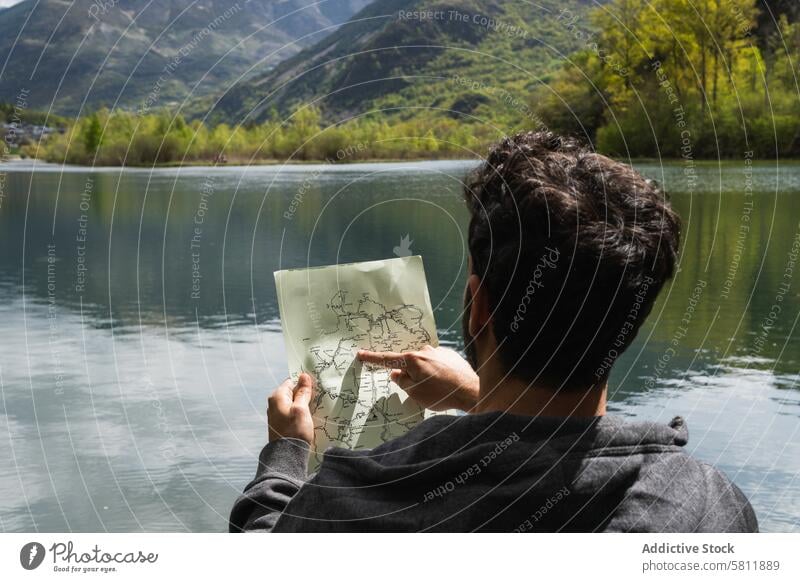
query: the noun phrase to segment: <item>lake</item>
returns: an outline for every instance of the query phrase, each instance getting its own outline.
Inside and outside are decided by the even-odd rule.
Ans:
[[[460,345],[460,312],[466,265],[466,212],[461,200],[461,179],[473,162],[448,162],[133,170],[68,168],[16,161],[1,166],[0,197],[0,440],[0,529],[11,531],[224,531],[232,501],[254,474],[258,452],[266,440],[265,398],[288,373],[272,274],[277,269],[386,258],[406,249],[423,256],[441,342]],[[750,497],[764,531],[797,531],[800,520],[800,332],[800,272],[794,262],[800,243],[800,164],[640,163],[640,170],[666,185],[685,224],[680,269],[611,378],[611,412],[629,417],[666,422],[677,414],[686,417],[690,432],[689,452],[723,469]]]

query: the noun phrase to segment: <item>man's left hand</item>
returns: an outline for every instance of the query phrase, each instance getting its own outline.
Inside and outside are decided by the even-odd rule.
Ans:
[[[312,444],[314,439],[314,424],[309,405],[314,392],[312,376],[302,373],[299,377],[296,386],[290,378],[283,382],[268,399],[268,422],[269,442],[274,442],[282,438],[296,438]]]

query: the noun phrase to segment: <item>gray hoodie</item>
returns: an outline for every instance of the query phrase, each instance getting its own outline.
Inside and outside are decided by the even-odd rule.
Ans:
[[[432,417],[403,436],[371,450],[328,449],[318,472],[307,478],[308,444],[295,439],[282,439],[267,445],[261,453],[256,476],[233,506],[229,530],[292,532],[368,531],[665,532],[757,532],[758,524],[753,510],[743,493],[715,468],[694,459],[682,449],[689,437],[685,422],[678,416],[668,425],[626,422],[613,416],[579,419],[528,417],[497,412],[474,415]]]

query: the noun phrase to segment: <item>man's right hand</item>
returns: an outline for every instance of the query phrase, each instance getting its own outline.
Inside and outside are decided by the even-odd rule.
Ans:
[[[425,408],[436,411],[458,409],[469,412],[477,405],[479,390],[479,379],[472,367],[456,351],[447,348],[426,346],[418,351],[401,353],[395,352],[373,352],[364,350],[358,351],[358,357],[361,361],[391,369],[391,379],[407,392],[409,396]]]

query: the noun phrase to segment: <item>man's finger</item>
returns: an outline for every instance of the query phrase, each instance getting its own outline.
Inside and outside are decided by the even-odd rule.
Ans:
[[[296,405],[308,407],[313,395],[313,379],[309,374],[303,373],[299,375],[297,387],[294,389],[293,400],[294,404]]]
[[[365,350],[360,350],[357,354],[358,359],[365,362],[390,368],[405,368],[407,364],[407,359],[411,353],[387,352],[376,352]]]
[[[396,369],[391,371],[390,376],[392,381],[395,382],[398,386],[404,390],[407,390],[416,384],[405,370]]]

